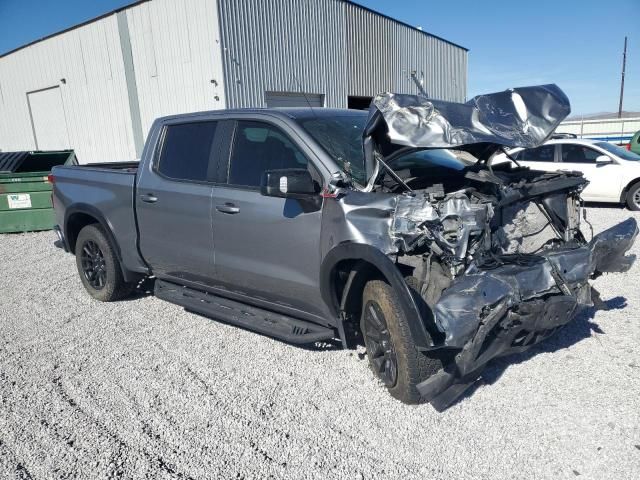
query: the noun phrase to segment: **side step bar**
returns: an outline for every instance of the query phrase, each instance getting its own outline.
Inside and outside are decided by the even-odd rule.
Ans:
[[[336,336],[334,330],[291,317],[248,305],[222,297],[157,279],[155,283],[155,296],[206,316],[291,343],[300,344],[332,339]]]

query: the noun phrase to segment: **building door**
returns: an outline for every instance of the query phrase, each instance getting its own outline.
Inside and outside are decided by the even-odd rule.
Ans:
[[[56,86],[45,89],[27,93],[27,99],[30,113],[35,145],[37,150],[60,150],[70,148],[70,144],[69,139],[66,120],[61,92],[59,86]]]
[[[277,107],[324,107],[324,95],[322,94],[286,92],[265,92],[265,100],[268,108]]]

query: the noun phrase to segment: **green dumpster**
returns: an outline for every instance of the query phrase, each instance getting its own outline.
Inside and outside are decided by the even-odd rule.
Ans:
[[[77,164],[73,150],[60,151],[0,152],[0,233],[46,230],[52,229],[55,222],[51,199],[52,186],[48,180],[48,176],[53,166],[67,164]]]

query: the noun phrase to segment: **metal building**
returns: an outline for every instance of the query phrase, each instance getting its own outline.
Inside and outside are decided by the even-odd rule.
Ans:
[[[277,106],[364,107],[378,91],[411,93],[427,92],[430,97],[453,101],[465,101],[467,78],[467,49],[346,0],[144,0],[19,48],[0,56],[0,151],[74,148],[81,163],[126,160],[139,158],[149,126],[156,117],[176,113],[225,108]]]

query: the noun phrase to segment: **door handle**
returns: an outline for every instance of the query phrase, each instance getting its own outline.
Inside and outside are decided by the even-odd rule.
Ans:
[[[222,205],[216,205],[215,209],[222,213],[233,214],[239,213],[240,209],[232,203],[226,202],[228,203],[226,203]]]
[[[144,202],[149,203],[153,203],[157,202],[158,198],[152,194],[142,194],[141,196],[140,194],[140,199]]]

